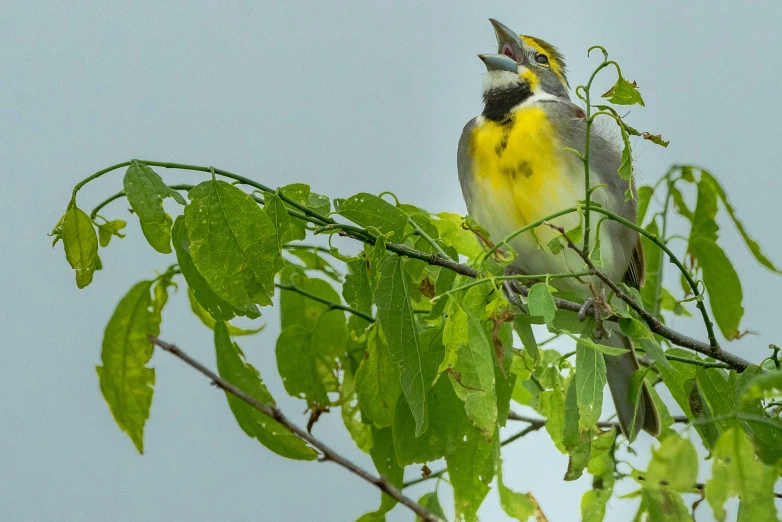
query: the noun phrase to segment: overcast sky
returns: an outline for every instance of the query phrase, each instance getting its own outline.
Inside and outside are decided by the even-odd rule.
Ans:
[[[776,0],[748,2],[535,2],[363,2],[201,2],[43,2],[31,0],[0,5],[0,156],[3,165],[0,210],[2,352],[0,378],[0,516],[7,520],[297,520],[349,521],[378,506],[379,492],[331,464],[293,463],[271,453],[239,431],[223,397],[199,375],[164,353],[154,355],[157,386],[142,457],[115,424],[99,392],[95,370],[104,326],[117,301],[133,283],[174,262],[152,251],[131,219],[126,239],[101,252],[104,267],[87,290],[77,290],[60,245],[52,251],[47,235],[64,210],[73,184],[96,170],[134,157],[218,166],[275,186],[301,181],[333,197],[391,190],[402,200],[433,210],[464,211],[455,165],[456,144],[464,123],[479,112],[482,64],[475,55],[497,49],[488,17],[556,44],[567,56],[572,86],[584,82],[598,61],[585,55],[589,45],[602,44],[640,86],[647,108],[633,108],[628,121],[637,128],[663,134],[672,144],[667,150],[639,142],[634,152],[644,181],[653,182],[675,161],[709,166],[726,188],[740,215],[771,258],[782,264],[779,161],[782,4]],[[551,521],[576,521],[581,494],[590,487],[589,478],[563,484],[566,462],[544,433],[533,434],[505,449],[505,480],[515,490],[533,491]],[[757,266],[725,222],[728,251],[744,280],[746,327],[761,333],[730,344],[730,350],[756,361],[765,356],[768,343],[782,341],[778,307],[782,279]],[[211,334],[191,316],[182,292],[168,303],[161,335],[214,368]],[[265,309],[269,327],[262,335],[238,341],[286,412],[301,421],[304,404],[285,397],[273,360],[279,318],[274,309]],[[315,433],[371,469],[369,458],[357,453],[336,414],[319,422]],[[122,185],[119,171],[89,186],[78,198],[86,210]],[[608,520],[628,521],[637,503],[612,500]],[[484,520],[504,520],[492,495],[482,511]],[[116,202],[103,213],[110,218],[128,218],[126,203]],[[698,321],[673,324],[703,339]],[[390,521],[412,520],[409,512],[397,507]],[[167,179],[194,182],[204,176],[167,174]],[[651,439],[643,438],[634,446],[645,459]],[[712,518],[705,504],[699,510],[701,521]],[[411,491],[417,498],[432,484]]]

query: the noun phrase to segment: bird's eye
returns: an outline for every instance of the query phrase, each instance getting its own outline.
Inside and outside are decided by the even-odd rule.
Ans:
[[[537,54],[536,57],[536,62],[540,65],[547,66],[549,65],[549,61],[547,56],[543,54]]]

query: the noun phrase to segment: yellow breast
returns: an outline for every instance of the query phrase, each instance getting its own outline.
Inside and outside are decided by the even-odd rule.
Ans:
[[[470,153],[473,163],[474,186],[478,189],[476,204],[481,207],[478,213],[483,215],[487,223],[483,223],[496,239],[496,234],[504,235],[527,224],[543,218],[573,203],[576,197],[576,188],[570,176],[563,175],[563,151],[554,129],[541,107],[533,106],[516,111],[507,122],[496,122],[487,120],[474,128],[470,140]],[[551,235],[538,228],[538,237]]]

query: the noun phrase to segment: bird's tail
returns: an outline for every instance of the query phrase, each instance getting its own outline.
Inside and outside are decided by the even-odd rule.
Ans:
[[[642,390],[634,404],[630,397],[630,384],[633,373],[640,367],[631,340],[619,332],[614,332],[610,338],[600,340],[601,343],[612,346],[629,349],[631,351],[618,356],[604,355],[607,372],[607,380],[615,406],[621,430],[628,440],[634,441],[641,429],[656,437],[660,431],[660,422],[659,415],[646,382],[643,383]]]

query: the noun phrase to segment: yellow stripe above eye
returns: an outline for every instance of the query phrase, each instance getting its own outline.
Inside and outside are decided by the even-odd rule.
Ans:
[[[520,35],[521,38],[524,44],[534,49],[548,58],[550,67],[563,85],[567,85],[563,72],[562,64],[548,52],[534,39],[528,36]]]

